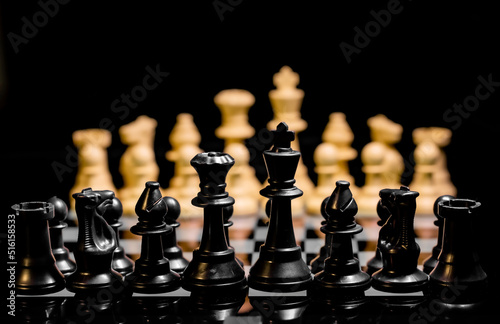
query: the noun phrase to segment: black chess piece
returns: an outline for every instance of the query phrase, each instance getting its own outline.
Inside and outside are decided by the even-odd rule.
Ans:
[[[370,287],[370,275],[361,271],[359,260],[354,257],[352,243],[352,236],[361,232],[364,229],[355,221],[354,216],[357,214],[358,208],[356,203],[349,188],[350,182],[341,180],[336,182],[336,187],[331,196],[326,198],[323,205],[326,218],[326,223],[321,227],[321,231],[329,235],[331,242],[328,244],[330,249],[329,257],[325,260],[324,270],[315,275],[314,282],[316,287],[328,289],[332,292],[335,290],[341,294],[358,292],[362,292]]]
[[[229,227],[233,226],[233,222],[229,219],[233,216],[234,209],[232,205],[228,206],[223,207],[224,230],[226,238],[226,241],[229,248],[233,248],[230,243],[229,231]],[[244,267],[244,263],[240,259],[236,258],[236,261],[243,267]]]
[[[377,213],[380,219],[377,223],[381,227],[377,243],[377,247],[375,252],[375,256],[367,262],[367,273],[371,275],[375,272],[379,270],[383,267],[382,254],[380,250],[379,245],[386,244],[388,237],[390,237],[390,233],[392,230],[392,220],[389,220],[391,215],[390,204],[388,204],[387,200],[392,192],[392,189],[382,189],[379,193],[380,199],[377,205]],[[383,226],[387,223],[390,223],[386,226]]]
[[[408,187],[403,186],[399,189],[392,189],[386,200],[381,202],[389,204],[388,208],[391,210],[390,222],[388,221],[381,230],[388,230],[391,234],[383,237],[387,237],[387,242],[381,242],[384,244],[379,244],[379,248],[382,254],[383,264],[383,268],[379,270],[372,275],[372,285],[375,289],[388,292],[400,293],[424,291],[428,283],[428,275],[417,268],[420,246],[415,242],[414,221],[416,206],[416,199],[420,193],[414,191],[410,191]]]
[[[78,220],[78,239],[74,254],[77,267],[76,271],[67,277],[66,282],[66,286],[69,291],[74,292],[78,295],[92,295],[104,289],[113,289],[122,286],[122,276],[117,272],[111,268],[113,254],[117,246],[117,243],[114,230],[110,227],[102,216],[111,205],[114,197],[114,192],[109,190],[94,190],[87,188],[71,196],[75,199],[75,209]]]
[[[273,147],[263,153],[269,177],[269,185],[260,191],[260,195],[270,199],[270,219],[265,243],[261,245],[258,259],[251,268],[249,274],[249,286],[257,290],[270,291],[278,290],[285,292],[306,290],[312,281],[312,274],[302,257],[301,247],[296,244],[292,220],[291,200],[298,197],[302,196],[303,192],[294,185],[294,177],[301,154],[290,147],[290,143],[294,140],[295,136],[294,132],[288,130],[288,126],[282,121],[273,132],[274,138]]]
[[[434,204],[433,210],[437,220],[434,221],[434,225],[438,227],[438,233],[437,244],[433,247],[431,256],[424,260],[423,267],[423,271],[428,274],[433,270],[436,265],[438,261],[438,257],[441,251],[442,245],[443,230],[444,220],[438,213],[438,206],[441,201],[450,200],[456,198],[450,195],[444,195],[437,198]]]
[[[22,202],[11,207],[14,211],[15,218],[14,222],[16,231],[16,260],[10,259],[11,253],[9,256],[7,267],[14,267],[16,272],[15,285],[17,294],[24,295],[43,295],[53,293],[64,289],[65,285],[65,279],[63,274],[59,270],[56,265],[56,261],[52,252],[50,244],[48,221],[54,217],[54,204],[47,202]],[[9,265],[9,262],[13,262],[17,261],[17,265]],[[11,219],[9,215],[9,225]]]
[[[475,245],[470,242],[472,222],[478,219],[478,214],[481,204],[475,200],[451,198],[438,201],[437,214],[444,219],[442,245],[437,264],[430,274],[430,282],[431,292],[435,298],[435,302],[447,309],[461,311],[477,310],[482,306],[487,293],[487,275],[481,267]]]
[[[183,252],[181,248],[177,243],[176,229],[181,225],[177,220],[180,215],[181,211],[180,205],[176,199],[172,197],[166,196],[162,198],[167,206],[167,212],[164,217],[166,224],[173,229],[171,232],[162,234],[162,240],[164,255],[169,261],[171,270],[172,270],[181,275],[187,266],[189,262],[183,256]]]
[[[170,262],[163,254],[162,235],[173,231],[172,227],[166,225],[164,219],[168,207],[161,195],[159,182],[149,181],[145,183],[145,188],[136,205],[135,211],[139,218],[137,224],[131,227],[131,232],[142,237],[140,258],[135,261],[135,265],[134,272],[125,279],[134,292],[145,293],[161,293],[175,290],[180,287],[180,275],[170,269]]]
[[[54,218],[49,220],[49,229],[51,248],[56,261],[56,265],[63,275],[67,276],[76,270],[76,265],[75,261],[71,259],[69,251],[64,245],[63,233],[63,229],[68,226],[65,221],[68,214],[68,209],[66,203],[61,199],[54,196],[49,199],[48,202],[54,204]]]
[[[114,197],[104,213],[103,216],[109,226],[113,228],[117,242],[117,246],[113,254],[112,267],[115,271],[119,272],[124,277],[132,273],[134,268],[134,264],[133,260],[128,257],[125,253],[124,248],[120,245],[119,232],[119,228],[123,225],[119,220],[123,213],[123,209],[121,201],[118,198]]]
[[[316,274],[323,270],[324,270],[324,263],[326,259],[330,256],[331,234],[327,233],[325,235],[325,244],[321,247],[319,252],[317,256],[311,260],[310,265],[312,274]],[[324,219],[321,223],[322,226],[326,225],[327,220],[328,216],[325,211],[326,204],[328,200],[324,199],[320,208],[320,212]]]
[[[200,180],[200,191],[192,201],[193,206],[204,208],[204,216],[202,236],[199,247],[193,251],[193,257],[183,274],[183,288],[193,292],[202,290],[211,291],[248,289],[244,270],[236,260],[234,249],[228,246],[224,230],[223,207],[234,205],[234,200],[225,190],[226,185],[225,181],[228,171],[234,164],[234,159],[226,153],[214,152],[199,153],[191,160],[191,164],[198,173]]]

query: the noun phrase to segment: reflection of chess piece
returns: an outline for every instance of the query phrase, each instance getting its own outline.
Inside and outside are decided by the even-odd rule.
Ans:
[[[142,193],[145,182],[158,180],[159,169],[155,159],[154,146],[155,131],[157,124],[156,120],[145,116],[139,116],[136,120],[119,128],[119,132],[121,140],[124,144],[129,145],[121,158],[119,170],[123,177],[124,185],[119,191],[117,195],[122,203],[124,216],[133,216],[137,199]]]
[[[361,155],[361,159],[364,165],[362,169],[365,174],[365,184],[359,192],[359,197],[357,200],[360,212],[358,216],[376,216],[376,209],[379,199],[379,190],[386,188],[400,187],[401,176],[404,169],[404,163],[401,154],[394,148],[394,144],[400,141],[403,129],[401,125],[393,122],[383,115],[380,114],[368,119],[368,123],[371,133],[372,142],[367,144],[362,150]]]
[[[447,169],[446,156],[441,148],[449,144],[451,136],[451,131],[445,128],[435,127],[430,127],[426,128],[418,128],[413,131],[413,139],[416,146],[414,153],[415,167],[413,179],[409,187],[421,194],[417,208],[417,214],[428,214],[432,215],[434,202],[440,195],[456,195],[456,189],[450,179],[450,175]]]
[[[222,121],[222,125],[216,129],[215,133],[217,137],[225,140],[225,146],[224,151],[230,155],[235,159],[235,164],[227,178],[227,182],[228,190],[235,199],[234,210],[234,216],[245,215],[252,215],[258,212],[258,203],[259,197],[258,192],[262,185],[255,175],[255,170],[249,165],[250,159],[250,155],[248,150],[243,141],[253,136],[255,132],[248,122],[248,110],[254,104],[255,100],[254,96],[248,91],[239,89],[228,89],[220,92],[214,97],[214,101],[221,111]]]
[[[275,118],[268,123],[268,129],[273,130],[281,122],[285,122],[288,126],[290,130],[295,132],[296,137],[292,144],[292,149],[296,151],[300,151],[298,136],[299,133],[307,128],[307,122],[301,118],[300,111],[304,95],[304,90],[296,88],[299,83],[299,75],[287,66],[283,66],[278,73],[274,74],[273,78],[273,82],[277,89],[269,91],[269,96]],[[300,158],[295,176],[296,186],[301,188],[304,192],[304,199],[297,199],[292,201],[293,214],[298,217],[303,213],[308,194],[313,191],[314,185],[308,175],[307,167],[303,163],[302,158]]]
[[[74,145],[78,148],[78,170],[74,186],[70,191],[70,195],[81,191],[82,189],[90,187],[99,189],[115,191],[115,187],[113,183],[111,173],[109,172],[108,159],[106,148],[110,146],[112,138],[110,131],[103,129],[86,129],[75,131],[72,136]],[[70,210],[74,213],[75,205],[74,200],[70,198]]]
[[[170,134],[169,139],[172,149],[166,153],[167,160],[175,163],[174,168],[174,174],[170,181],[168,188],[162,190],[162,195],[174,197],[179,202],[181,209],[180,219],[195,218],[201,218],[203,215],[199,208],[192,206],[191,201],[192,197],[195,196],[199,189],[199,180],[198,175],[189,162],[197,154],[203,152],[199,147],[201,140],[201,136],[193,120],[193,115],[186,113],[182,113],[177,116],[177,121]]]

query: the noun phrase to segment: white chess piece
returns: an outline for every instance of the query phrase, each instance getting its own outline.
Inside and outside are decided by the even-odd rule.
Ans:
[[[71,196],[74,193],[81,192],[81,190],[90,187],[95,190],[111,190],[116,192],[115,186],[113,182],[111,174],[109,170],[107,148],[111,145],[112,137],[110,131],[103,129],[84,129],[73,132],[72,136],[73,142],[78,150],[78,168],[74,186],[70,189],[70,211],[74,214],[74,200]]]
[[[201,136],[193,120],[193,115],[186,113],[182,113],[177,116],[176,122],[169,136],[169,140],[171,145],[171,150],[166,153],[166,159],[174,163],[174,175],[170,180],[168,188],[162,189],[163,196],[170,196],[177,199],[181,208],[181,214],[179,219],[200,218],[203,216],[203,210],[192,205],[191,201],[197,194],[199,190],[199,178],[197,172],[190,164],[191,159],[197,154],[202,152],[199,146],[201,140]]]
[[[274,74],[273,79],[273,83],[277,87],[269,92],[269,98],[273,109],[274,117],[267,125],[269,130],[273,130],[281,122],[285,122],[288,126],[290,130],[295,132],[295,139],[291,144],[291,148],[300,152],[300,147],[298,138],[298,134],[307,128],[307,122],[301,118],[300,111],[304,95],[304,91],[297,88],[299,81],[299,75],[288,66],[283,66],[278,73]],[[297,217],[303,214],[305,210],[305,201],[307,197],[314,189],[314,184],[309,177],[307,168],[300,158],[295,177],[296,182],[295,185],[303,191],[304,195],[302,199],[296,199],[292,200],[292,214]]]
[[[148,181],[157,181],[159,174],[159,168],[156,162],[154,147],[154,142],[157,124],[155,119],[143,115],[138,117],[135,121],[120,127],[119,133],[122,143],[128,146],[120,160],[119,170],[123,178],[124,186],[118,191],[117,196],[120,200],[123,206],[123,215],[135,216],[135,206],[144,188],[144,184]]]
[[[449,144],[451,133],[449,129],[438,127],[424,127],[413,130],[413,140],[416,145],[413,157],[415,162],[413,179],[410,185],[411,189],[420,193],[416,214],[421,214],[432,215],[434,202],[440,195],[456,195],[456,188],[451,182],[449,173],[447,169],[445,153],[441,148]]]
[[[389,120],[386,116],[380,114],[368,119],[368,125],[370,129],[372,142],[368,143],[361,151],[361,158],[363,165],[362,169],[365,174],[365,183],[359,192],[357,200],[359,211],[358,216],[365,216],[376,217],[376,207],[380,198],[379,195],[380,190],[386,188],[400,188],[401,176],[404,169],[404,162],[400,153],[395,149],[394,145],[400,141],[403,129],[402,126]]]
[[[216,129],[215,133],[217,137],[225,141],[224,151],[232,156],[235,160],[235,164],[227,176],[226,180],[227,186],[227,190],[235,199],[234,210],[233,215],[236,217],[244,215],[254,215],[258,213],[260,195],[258,193],[262,185],[255,175],[255,171],[250,164],[250,153],[243,141],[253,136],[255,132],[254,128],[248,123],[248,111],[255,101],[254,96],[246,90],[240,89],[228,89],[220,92],[214,97],[214,102],[220,110],[222,119],[221,126]]]

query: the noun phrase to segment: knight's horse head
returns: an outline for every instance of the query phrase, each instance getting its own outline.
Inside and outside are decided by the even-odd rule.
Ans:
[[[114,250],[117,246],[115,234],[112,228],[110,227],[102,216],[108,208],[113,204],[114,192],[109,190],[92,190],[91,188],[87,188],[71,196],[75,199],[75,207],[78,218],[83,218],[86,241],[90,245],[95,245],[96,248],[100,250]]]

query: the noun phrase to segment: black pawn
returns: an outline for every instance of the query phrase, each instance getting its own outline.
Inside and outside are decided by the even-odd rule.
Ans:
[[[444,195],[439,197],[438,197],[434,204],[434,214],[437,218],[434,223],[438,228],[438,235],[437,244],[433,247],[431,256],[424,260],[423,267],[423,271],[428,274],[433,270],[436,265],[438,261],[438,257],[441,251],[442,245],[443,230],[444,220],[438,213],[438,206],[441,201],[447,201],[456,198],[450,195]]]
[[[109,226],[102,216],[111,204],[114,197],[114,192],[107,190],[101,190],[95,191],[90,188],[88,188],[72,195],[75,200],[75,208],[78,220],[78,239],[74,254],[77,267],[76,271],[67,277],[67,289],[81,295],[91,295],[105,289],[121,286],[122,282],[122,276],[111,268],[113,254],[117,246],[117,243],[114,230]]]
[[[169,261],[163,254],[162,235],[174,231],[171,227],[165,224],[164,217],[167,212],[167,205],[161,195],[159,182],[150,181],[145,183],[145,188],[136,205],[135,211],[139,218],[137,224],[131,227],[130,231],[134,234],[142,236],[141,249],[141,253],[140,258],[135,261],[135,268],[133,273],[125,278],[134,292],[145,293],[161,293],[175,290],[180,287],[180,275],[171,270]]]
[[[204,218],[202,235],[200,246],[193,251],[193,257],[183,274],[183,288],[193,292],[205,291],[238,290],[247,289],[247,284],[244,270],[236,259],[234,250],[228,246],[224,229],[223,208],[234,204],[234,200],[225,190],[226,185],[225,181],[228,171],[234,164],[234,159],[226,153],[215,152],[199,153],[191,160],[191,164],[198,173],[200,180],[200,191],[192,201],[193,206],[204,208]]]
[[[269,199],[270,208],[268,229],[265,243],[261,245],[258,259],[251,268],[249,274],[249,286],[255,289],[265,291],[278,291],[286,292],[306,290],[312,281],[312,273],[302,257],[301,247],[296,244],[292,220],[291,200],[298,197],[302,196],[303,192],[294,185],[294,177],[301,153],[290,148],[291,141],[295,138],[294,132],[288,130],[288,126],[282,122],[277,126],[277,130],[273,131],[274,137],[273,147],[263,153],[269,177],[269,185],[260,191],[261,195]]]
[[[235,249],[230,245],[229,229],[233,224],[233,222],[229,219],[233,216],[234,209],[232,205],[231,206],[227,206],[223,208],[224,229],[225,234],[226,236],[226,240],[227,244],[229,247]],[[243,268],[244,264],[243,261],[239,260],[241,259],[236,258],[236,260]]]
[[[166,196],[163,199],[166,205],[168,210],[164,218],[167,225],[173,228],[171,232],[162,234],[162,242],[163,246],[164,256],[169,259],[170,263],[170,269],[181,275],[187,266],[189,262],[183,256],[183,251],[177,243],[176,229],[181,225],[177,220],[180,215],[181,210],[180,205],[176,199],[172,197]]]
[[[367,273],[371,275],[375,272],[381,269],[383,266],[382,254],[380,250],[379,246],[386,244],[388,238],[389,238],[392,231],[392,220],[389,220],[392,212],[389,208],[390,206],[387,201],[392,191],[391,189],[384,189],[379,192],[380,199],[377,205],[377,213],[380,219],[377,223],[381,227],[377,243],[377,247],[375,252],[375,256],[367,262]],[[385,225],[386,223],[390,223],[386,226]]]
[[[383,262],[383,268],[379,270],[372,275],[372,286],[376,289],[382,291],[398,293],[404,293],[422,291],[426,288],[428,281],[428,275],[417,268],[418,260],[420,252],[420,246],[415,242],[414,221],[416,206],[416,199],[420,193],[411,190],[404,186],[399,189],[388,189],[393,191],[388,196],[387,201],[381,201],[390,205],[387,207],[391,210],[392,214],[388,221],[381,230],[388,226],[390,231],[385,244],[379,244],[379,248],[382,254]]]
[[[16,227],[16,260],[8,258],[8,262],[13,262],[17,261],[17,265],[11,266],[7,263],[7,267],[15,267],[16,273],[15,285],[17,293],[21,295],[43,295],[53,293],[64,289],[65,285],[65,280],[63,275],[56,266],[56,262],[50,246],[49,231],[48,221],[54,217],[54,207],[51,203],[45,202],[23,202],[12,206],[15,217],[14,223]]]
[[[349,188],[350,184],[348,181],[336,181],[336,187],[331,196],[326,198],[324,204],[324,212],[327,217],[326,224],[321,227],[321,231],[329,235],[331,242],[328,244],[330,249],[329,257],[325,260],[324,270],[316,274],[314,280],[317,287],[331,289],[336,289],[344,293],[358,291],[363,291],[369,288],[371,278],[369,274],[361,271],[360,264],[357,258],[354,257],[352,243],[352,235],[360,233],[363,229],[360,225],[355,222],[354,216],[357,214],[358,208],[356,203]]]
[[[133,260],[128,257],[125,253],[124,248],[120,245],[119,234],[119,229],[122,224],[119,220],[123,213],[123,208],[121,202],[117,197],[113,198],[111,203],[106,210],[103,216],[106,221],[114,230],[117,242],[117,246],[113,254],[112,269],[118,272],[123,276],[126,276],[132,273],[134,268],[134,264]]]
[[[76,270],[76,262],[70,258],[69,250],[64,246],[63,229],[68,226],[65,221],[68,214],[68,209],[66,203],[61,199],[54,196],[47,201],[54,205],[54,218],[49,220],[49,228],[51,248],[56,261],[56,265],[63,275],[67,276]]]
[[[325,243],[320,249],[319,253],[316,257],[311,260],[310,264],[312,274],[316,274],[323,270],[324,270],[324,263],[326,259],[330,256],[331,234],[327,233],[325,235]],[[321,214],[325,220],[324,219],[321,223],[322,226],[326,225],[327,220],[328,216],[325,212],[326,203],[329,200],[325,199],[322,203],[320,210]]]
[[[438,215],[444,219],[442,246],[436,266],[430,274],[430,282],[431,290],[437,301],[449,308],[454,308],[450,305],[460,304],[462,309],[473,309],[480,305],[486,295],[487,287],[487,276],[480,264],[478,255],[474,246],[471,242],[471,234],[472,222],[478,220],[478,212],[481,205],[478,201],[466,199],[446,199],[438,202]]]

